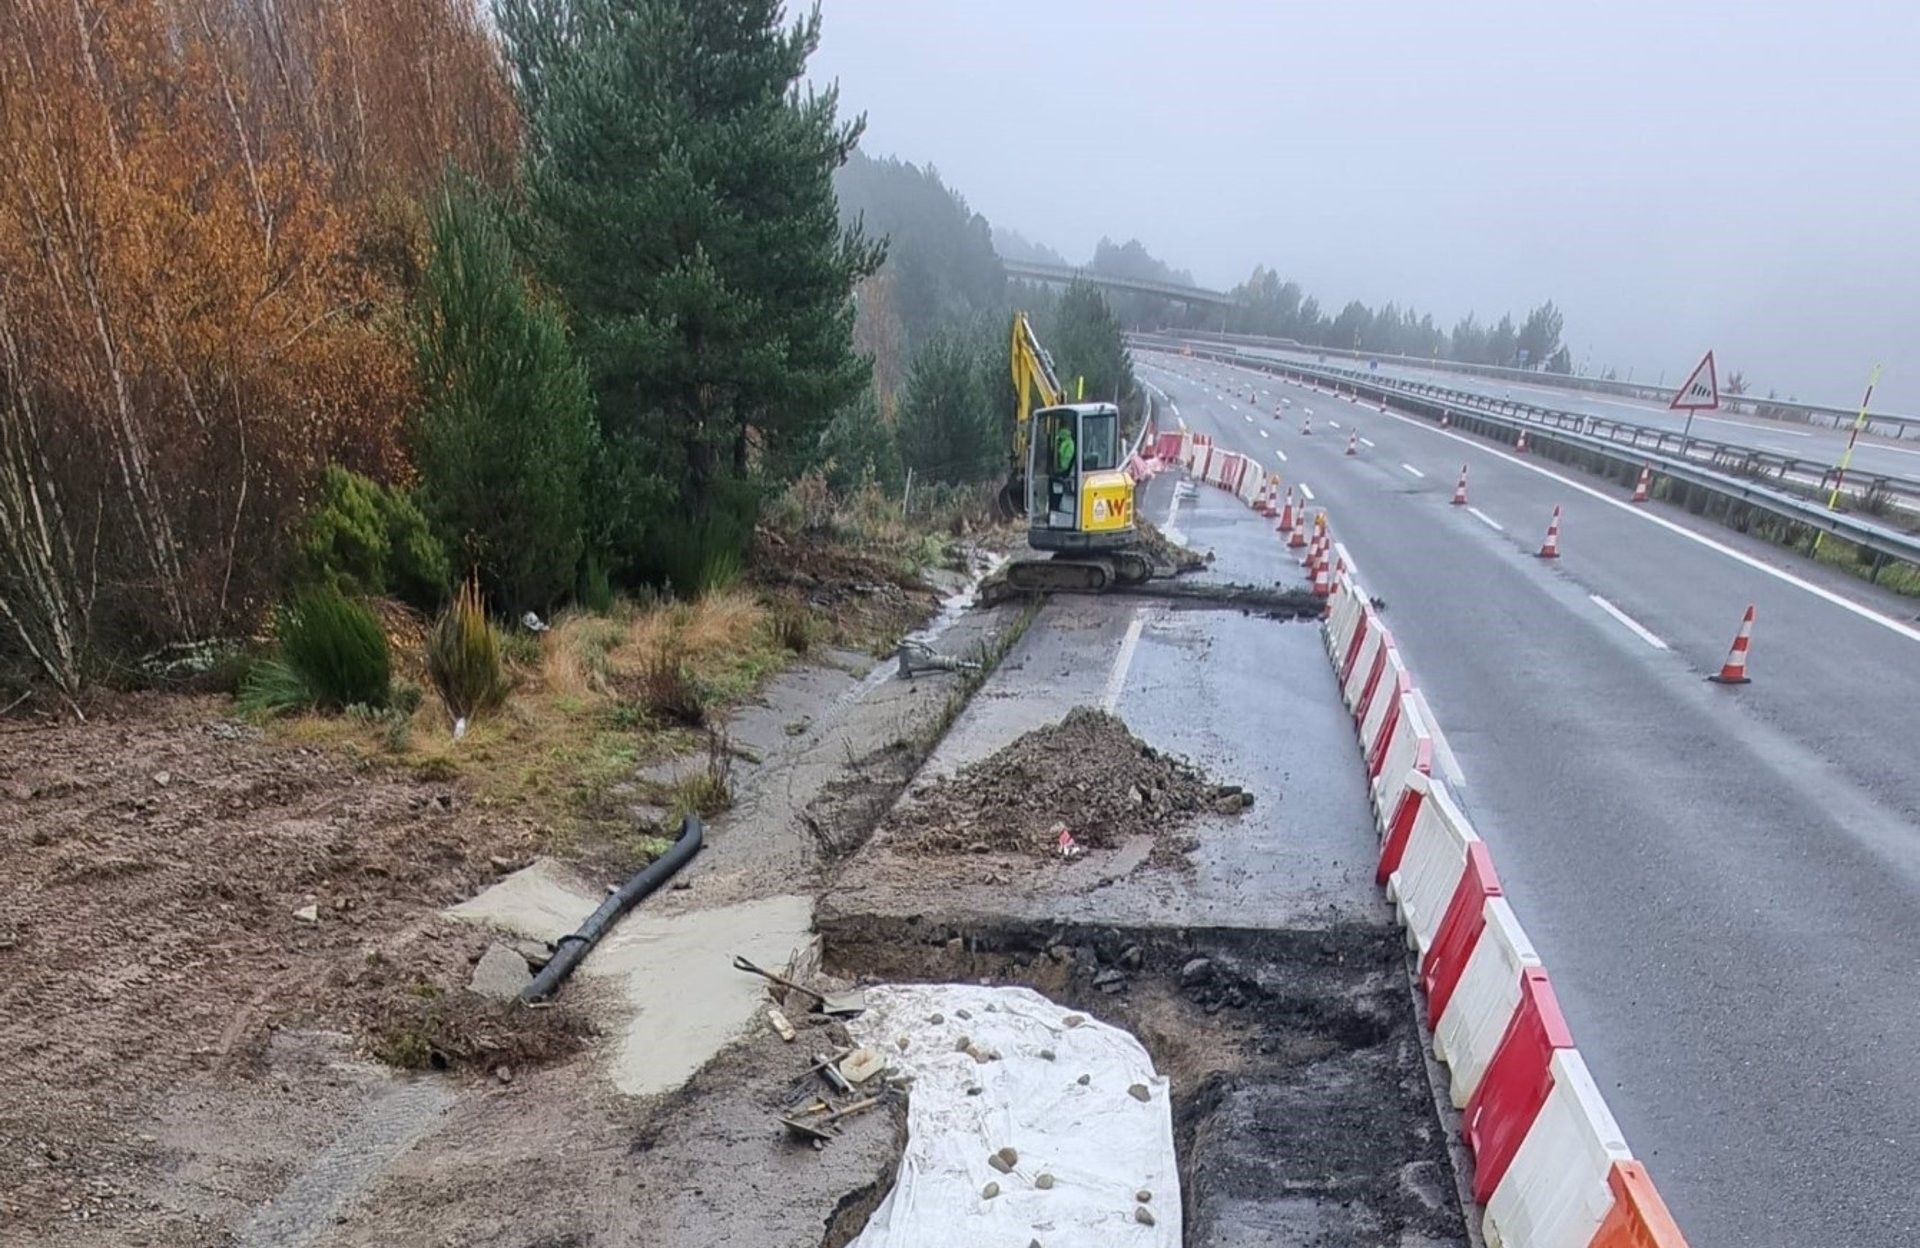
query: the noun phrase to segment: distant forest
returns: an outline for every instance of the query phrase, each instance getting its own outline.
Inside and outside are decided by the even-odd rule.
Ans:
[[[857,154],[838,178],[843,214],[850,219],[864,214],[869,231],[890,237],[888,272],[910,342],[944,319],[969,315],[1017,295],[1026,307],[1048,297],[1007,278],[999,259],[1067,265],[1076,263],[1054,249],[972,212],[958,192],[946,186],[932,167]],[[1471,312],[1444,329],[1430,315],[1390,302],[1374,309],[1355,299],[1330,315],[1317,298],[1269,267],[1257,266],[1247,280],[1231,289],[1236,303],[1222,315],[1218,309],[1198,310],[1147,295],[1115,294],[1107,298],[1114,315],[1128,329],[1203,328],[1287,338],[1310,345],[1572,373],[1571,353],[1562,342],[1563,316],[1551,300],[1543,303],[1518,320],[1509,312],[1488,324]],[[1178,284],[1194,284],[1191,274],[1156,258],[1138,239],[1119,243],[1102,237],[1085,267],[1098,274]]]

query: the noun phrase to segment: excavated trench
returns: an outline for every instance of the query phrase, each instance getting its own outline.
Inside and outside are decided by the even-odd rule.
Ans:
[[[1390,927],[1354,926],[1313,932],[1230,929],[1139,929],[1011,922],[959,927],[928,920],[852,916],[830,921],[821,933],[825,970],[870,982],[959,982],[1022,985],[1135,1034],[1172,1082],[1175,1131],[1186,1214],[1183,1242],[1191,1248],[1241,1248],[1280,1244],[1338,1248],[1448,1248],[1469,1243],[1442,1128],[1436,1116],[1405,973],[1400,934]],[[845,1200],[830,1224],[822,1248],[844,1248],[891,1184],[891,1175]]]

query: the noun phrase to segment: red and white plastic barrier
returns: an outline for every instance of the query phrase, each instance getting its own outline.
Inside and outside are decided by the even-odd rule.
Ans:
[[[1496,1187],[1487,1198],[1483,1228],[1489,1247],[1560,1245],[1576,1248],[1592,1244],[1615,1204],[1610,1179],[1615,1165],[1632,1161],[1631,1152],[1577,1049],[1554,1050],[1548,1062],[1549,1091]]]
[[[1432,945],[1468,860],[1468,847],[1480,840],[1441,782],[1429,781],[1429,790],[1414,823],[1399,868],[1388,877],[1387,890],[1406,929],[1409,942],[1422,957]]]
[[[1462,1109],[1462,1133],[1475,1161],[1472,1197],[1484,1206],[1483,1232],[1490,1248],[1686,1248],[1686,1241],[1629,1149],[1575,1046],[1539,957],[1518,920],[1493,867],[1492,856],[1436,768],[1452,763],[1392,639],[1358,580],[1343,545],[1321,542],[1316,528],[1315,553],[1335,564],[1325,637],[1329,661],[1355,723],[1382,841],[1377,877],[1395,903],[1427,1002],[1434,1053],[1448,1068],[1450,1100]]]

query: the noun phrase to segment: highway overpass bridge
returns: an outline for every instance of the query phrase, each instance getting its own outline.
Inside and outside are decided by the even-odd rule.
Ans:
[[[1234,300],[1229,294],[1197,287],[1113,276],[1086,268],[1003,259],[1002,263],[1009,277],[1065,286],[1076,280],[1083,280],[1108,290],[1150,295],[1188,304],[1224,307],[1232,306]]]

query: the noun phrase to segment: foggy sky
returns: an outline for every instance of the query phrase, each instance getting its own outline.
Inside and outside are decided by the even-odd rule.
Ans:
[[[1885,364],[1875,410],[1920,411],[1920,5],[1701,2],[1480,4],[1113,0],[824,0],[824,43],[812,66],[815,81],[839,80],[845,113],[867,113],[866,151],[934,165],[985,216],[1083,263],[1100,237],[1138,238],[1159,258],[1223,289],[1264,263],[1301,282],[1331,314],[1347,300],[1411,302],[1445,327],[1471,309],[1487,320],[1552,297],[1564,311],[1574,366],[1678,381],[1709,346],[1722,367],[1809,401],[1856,404],[1872,364]]]

